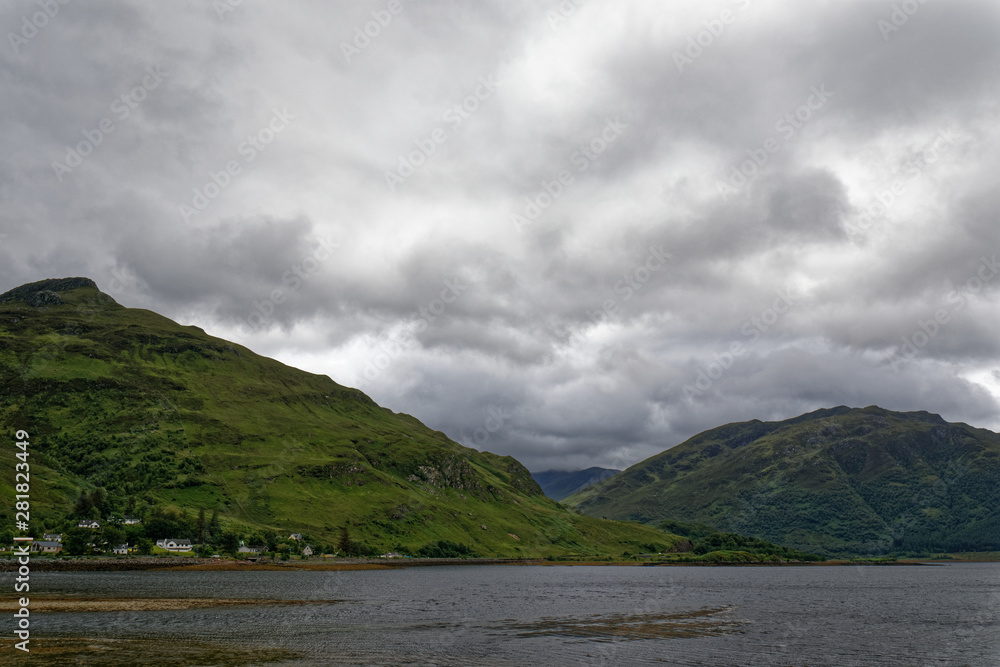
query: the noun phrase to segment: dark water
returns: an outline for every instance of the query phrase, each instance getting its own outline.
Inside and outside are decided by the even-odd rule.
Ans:
[[[33,573],[32,592],[65,596],[151,598],[180,597],[315,601],[169,611],[124,611],[33,614],[33,638],[52,649],[44,664],[242,665],[247,664],[303,665],[354,664],[419,665],[837,665],[1000,665],[1000,564],[953,564],[921,567],[881,567],[865,566],[752,568],[457,566],[345,572],[199,572]]]

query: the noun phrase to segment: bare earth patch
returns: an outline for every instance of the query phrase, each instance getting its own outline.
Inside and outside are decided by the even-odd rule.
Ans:
[[[610,641],[636,639],[663,639],[714,636],[744,632],[747,622],[732,617],[733,607],[724,607],[673,613],[611,614],[583,617],[547,618],[528,623],[512,622],[505,629],[514,630],[519,637],[553,636],[586,638],[598,641]]]
[[[19,665],[40,664],[39,660],[50,666],[89,665],[109,666],[132,665],[159,665],[165,667],[190,667],[210,665],[221,667],[294,661],[303,658],[301,654],[287,650],[261,647],[253,647],[186,640],[133,638],[121,639],[74,637],[44,637],[31,640],[30,655],[13,649],[9,641],[0,646],[5,656],[4,664]]]

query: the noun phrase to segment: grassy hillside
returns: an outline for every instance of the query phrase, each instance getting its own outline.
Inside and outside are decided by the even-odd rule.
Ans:
[[[758,537],[799,549],[833,555],[946,551],[986,551],[1000,549],[1000,434],[948,422],[927,412],[895,413],[874,406],[860,410],[840,406],[781,422],[754,421],[732,424],[704,432],[564,501],[593,516],[657,523],[667,519],[708,524],[718,529]]]
[[[247,530],[306,533],[316,540],[334,544],[342,526],[349,526],[352,538],[382,551],[402,546],[413,550],[432,541],[446,540],[469,545],[478,555],[616,555],[651,543],[668,548],[682,539],[647,526],[597,520],[577,515],[545,497],[526,469],[517,460],[465,448],[407,415],[384,410],[359,391],[252,353],[247,349],[150,312],[121,307],[86,278],[34,282],[0,296],[0,423],[13,457],[13,432],[22,428],[31,434],[32,531],[39,533],[86,512],[104,517],[150,513],[152,508],[218,512],[223,521]],[[75,506],[81,494],[101,487],[101,507]],[[12,473],[0,478],[2,497],[13,498]],[[0,518],[12,526],[12,502],[0,503]]]

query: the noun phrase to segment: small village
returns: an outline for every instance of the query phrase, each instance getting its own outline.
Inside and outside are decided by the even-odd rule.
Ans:
[[[52,558],[81,557],[121,557],[174,556],[247,560],[334,559],[340,557],[405,558],[397,552],[377,553],[352,540],[348,528],[342,527],[338,539],[332,543],[325,543],[299,532],[280,533],[224,524],[216,511],[208,516],[203,508],[196,516],[169,508],[141,504],[136,513],[122,514],[115,510],[105,489],[99,488],[89,492],[82,492],[73,512],[62,520],[41,521],[42,534],[31,536],[30,551],[33,555]],[[13,553],[15,546],[14,532],[0,532],[0,551]],[[23,546],[26,535],[19,535],[17,542]]]
[[[152,549],[146,549],[134,543],[107,544],[95,541],[86,542],[85,553],[71,553],[65,549],[63,533],[44,533],[42,538],[31,541],[29,551],[37,555],[82,556],[166,556],[175,555],[188,557],[195,556],[216,558],[231,557],[252,560],[269,557],[283,560],[318,558],[331,559],[351,556],[338,549],[325,554],[319,546],[307,542],[301,533],[292,533],[270,545],[239,542],[234,551],[214,550],[212,545],[194,543],[191,539],[165,538],[156,540]],[[82,520],[77,523],[77,528],[95,531],[102,530],[101,522],[94,520]],[[383,559],[406,558],[410,557],[394,552],[388,552],[376,556]],[[4,546],[5,551],[12,552],[16,546],[8,542]],[[141,523],[139,519],[130,518],[125,520],[129,525]]]

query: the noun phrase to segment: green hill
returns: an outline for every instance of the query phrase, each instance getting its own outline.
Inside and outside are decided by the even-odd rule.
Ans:
[[[598,520],[576,514],[545,497],[526,469],[515,459],[465,448],[409,416],[381,408],[361,392],[258,355],[245,348],[148,311],[121,307],[86,277],[36,282],[0,295],[0,430],[8,435],[9,460],[14,461],[14,431],[22,428],[30,434],[32,532],[61,528],[84,516],[105,519],[137,514],[145,517],[146,538],[186,536],[150,534],[182,531],[200,510],[217,515],[234,531],[255,535],[301,533],[315,541],[334,545],[346,525],[352,539],[374,550],[404,549],[413,552],[438,540],[470,547],[468,552],[483,556],[616,555],[649,547],[670,548],[682,539],[647,526]],[[0,483],[3,498],[13,499],[13,463]],[[13,502],[0,503],[0,516],[7,526],[13,525]],[[171,521],[171,512],[187,512],[185,521]]]
[[[1000,550],[1000,434],[946,421],[927,412],[897,413],[874,407],[859,409],[841,407],[813,412],[787,421],[734,423],[704,432],[564,501],[591,516],[636,520],[656,525],[665,520],[704,523],[721,530],[757,537],[802,550],[830,555]]]

